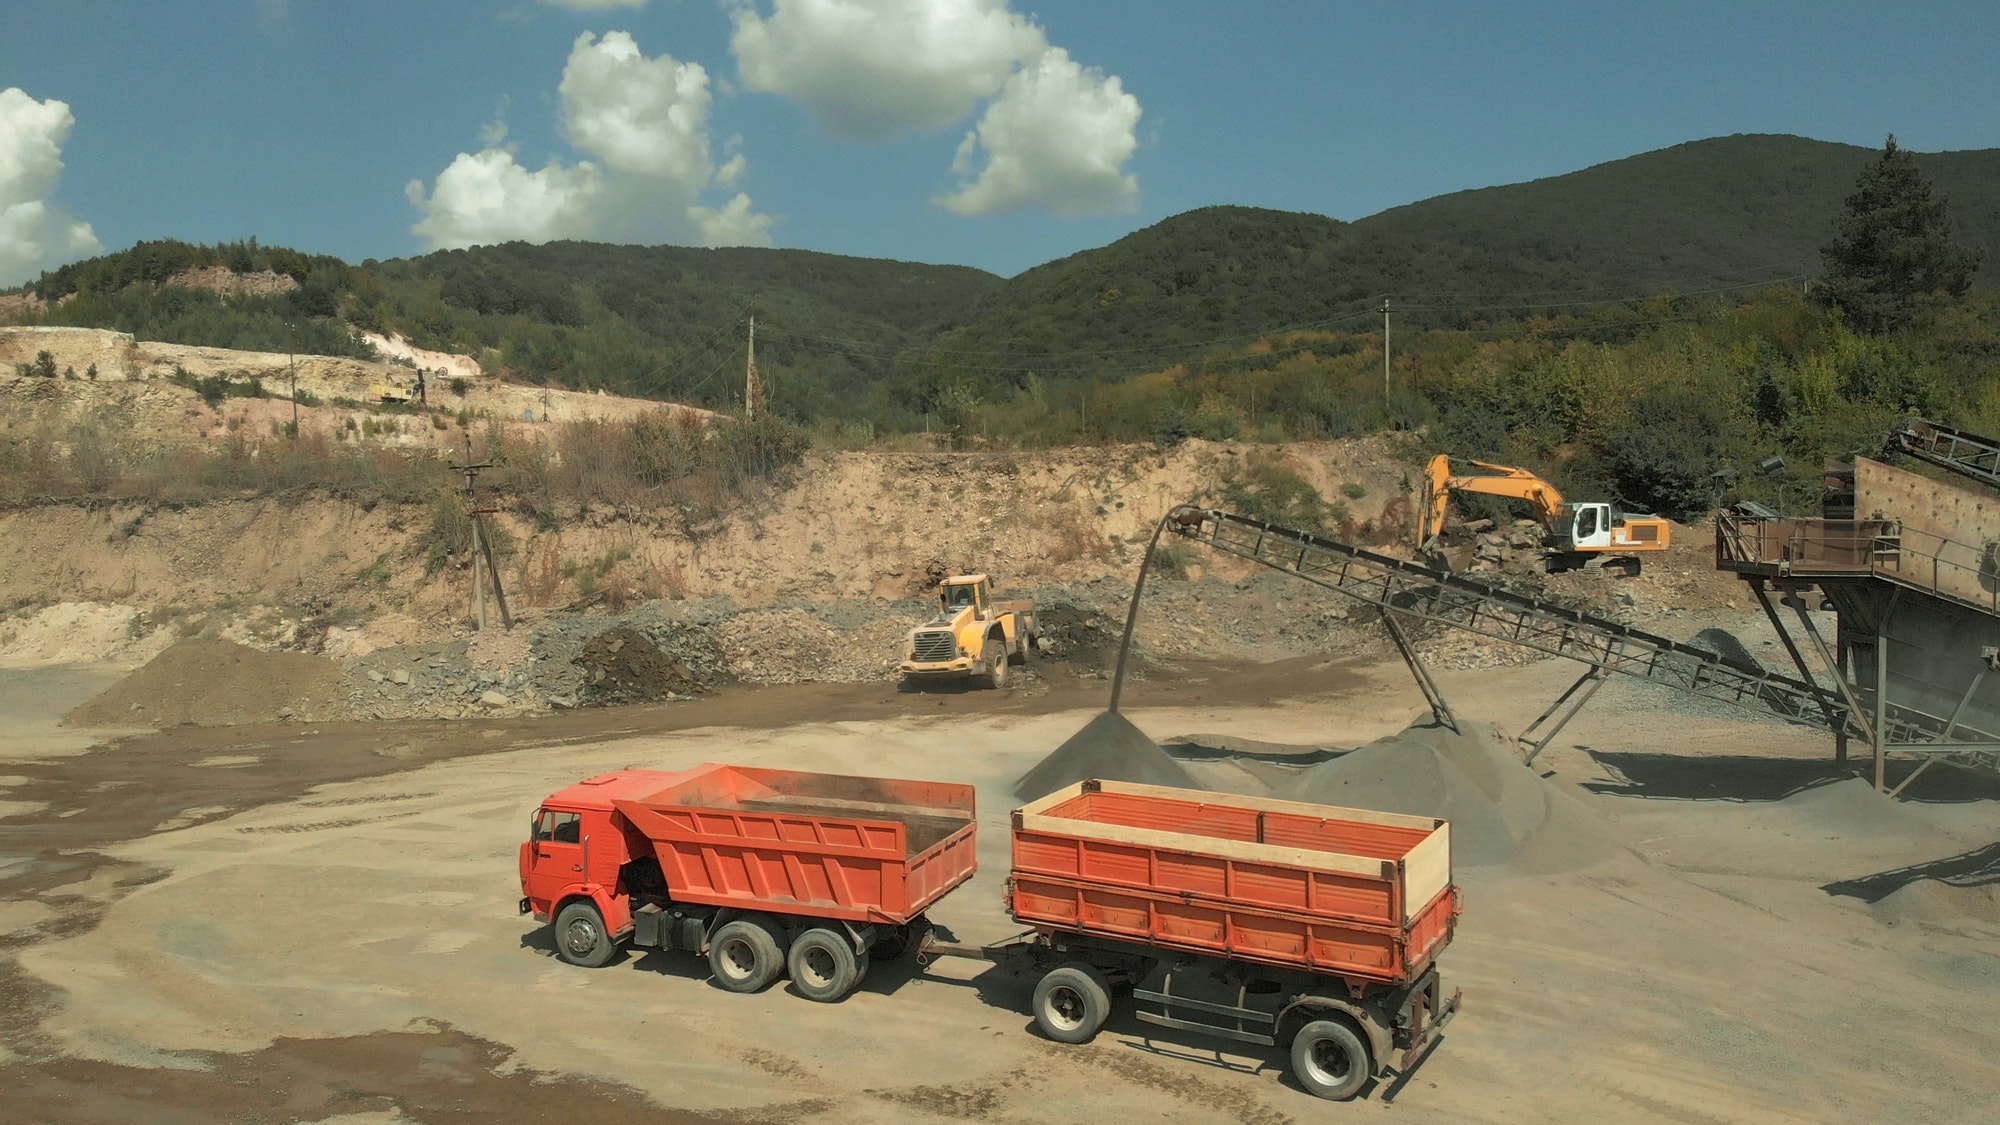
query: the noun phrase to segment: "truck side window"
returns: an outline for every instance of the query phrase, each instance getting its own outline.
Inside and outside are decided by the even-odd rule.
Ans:
[[[546,810],[538,810],[531,822],[531,842],[546,842],[552,838],[553,824],[553,814]]]
[[[580,843],[580,815],[575,813],[555,813],[554,817],[553,842],[570,843]]]

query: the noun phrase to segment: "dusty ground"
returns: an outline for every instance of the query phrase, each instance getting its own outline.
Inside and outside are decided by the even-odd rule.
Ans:
[[[1262,1056],[1118,1018],[1091,1046],[1062,1048],[1029,1029],[1026,984],[962,960],[875,974],[842,1005],[816,1006],[779,989],[745,998],[711,988],[697,959],[655,953],[591,973],[554,962],[542,931],[515,915],[514,849],[539,795],[592,771],[708,760],[957,779],[980,787],[983,875],[935,912],[966,941],[998,940],[1012,931],[998,903],[1010,782],[1092,715],[1104,685],[1051,672],[1038,694],[909,696],[876,683],[730,688],[703,700],[502,721],[177,728],[63,758],[53,746],[8,755],[0,880],[15,962],[0,970],[8,1110],[26,1120],[626,1120],[641,1112],[666,1121],[1304,1121],[1385,1113],[1422,1121],[1987,1119],[2000,1076],[1990,1015],[2000,997],[2000,918],[1992,899],[2000,816],[1992,790],[1935,770],[1896,805],[1850,784],[1806,788],[1831,774],[1822,735],[1678,707],[1642,687],[1609,686],[1538,765],[1629,849],[1584,869],[1528,876],[1503,867],[1461,868],[1467,910],[1444,970],[1466,993],[1466,1010],[1413,1080],[1339,1109],[1312,1100]],[[1127,711],[1155,737],[1208,731],[1285,744],[1353,745],[1400,729],[1418,702],[1397,668],[1307,658],[1259,667],[1194,666],[1132,686]],[[1570,676],[1565,666],[1541,664],[1441,674],[1458,712],[1519,728]],[[45,731],[31,703],[73,706],[92,685],[45,671],[10,674],[8,721]]]

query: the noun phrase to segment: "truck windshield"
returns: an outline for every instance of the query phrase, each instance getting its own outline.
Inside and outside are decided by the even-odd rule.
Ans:
[[[975,605],[975,587],[968,585],[957,585],[945,588],[944,603],[947,608],[956,609]]]

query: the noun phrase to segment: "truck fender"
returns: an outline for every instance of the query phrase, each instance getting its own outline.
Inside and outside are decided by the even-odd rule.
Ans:
[[[622,938],[633,926],[629,899],[609,894],[607,889],[594,884],[572,884],[565,887],[555,899],[550,915],[551,921],[570,903],[579,899],[588,899],[594,904],[604,922],[606,932],[616,938]]]
[[[1392,1033],[1384,1022],[1373,1013],[1359,1005],[1333,997],[1309,995],[1296,998],[1278,1013],[1274,1029],[1278,1032],[1279,1046],[1288,1046],[1292,1035],[1307,1023],[1333,1015],[1345,1016],[1367,1039],[1376,1071],[1386,1065],[1393,1049]]]

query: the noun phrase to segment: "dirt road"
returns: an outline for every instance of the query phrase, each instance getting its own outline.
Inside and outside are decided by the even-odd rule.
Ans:
[[[1536,768],[1551,773],[1629,849],[1579,870],[1461,869],[1467,910],[1444,970],[1466,993],[1466,1011],[1412,1081],[1338,1109],[1312,1100],[1255,1050],[1162,1033],[1121,1015],[1092,1045],[1058,1048],[1029,1030],[1027,984],[965,960],[876,972],[842,1005],[813,1005],[780,988],[747,998],[715,990],[697,958],[650,953],[592,973],[554,962],[543,931],[515,913],[514,850],[539,796],[586,774],[633,764],[672,768],[707,761],[954,779],[979,787],[982,875],[935,912],[963,941],[999,940],[1013,931],[999,904],[1010,783],[1096,710],[1104,683],[1055,678],[1024,694],[903,695],[887,685],[816,685],[729,692],[702,701],[501,722],[367,724],[170,730],[64,758],[43,751],[1,764],[0,927],[14,959],[0,963],[0,1078],[22,1120],[535,1120],[761,1122],[1162,1120],[1273,1123],[1392,1113],[1416,1121],[1985,1119],[2000,1078],[1991,1014],[2000,998],[2000,917],[1992,898],[2000,817],[1991,793],[1934,769],[1901,805],[1846,783],[1802,788],[1829,775],[1823,738],[1766,724],[1663,709],[1643,689],[1609,688]],[[1155,738],[1206,731],[1295,745],[1353,745],[1400,729],[1417,705],[1398,671],[1309,660],[1245,669],[1198,667],[1130,688],[1127,712]],[[1560,664],[1444,675],[1458,712],[1520,727],[1571,675]]]

